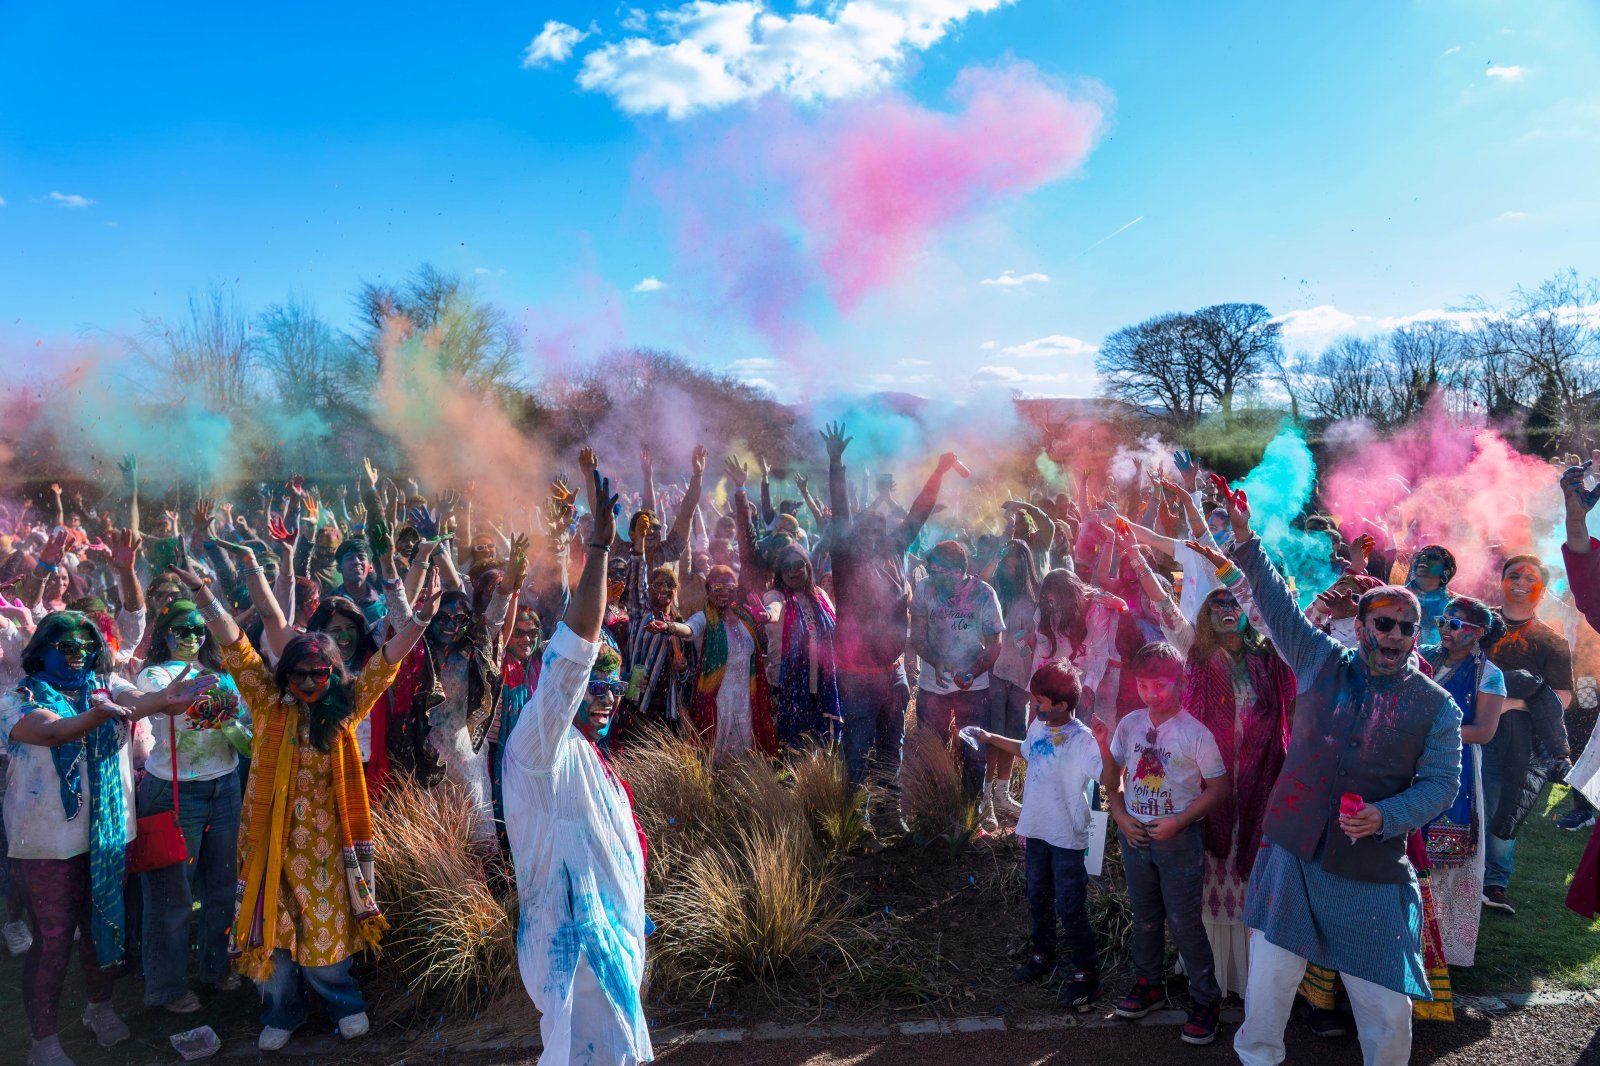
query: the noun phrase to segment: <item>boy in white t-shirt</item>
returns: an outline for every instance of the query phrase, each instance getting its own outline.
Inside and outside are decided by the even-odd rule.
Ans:
[[[1101,720],[1093,723],[1104,765],[1102,783],[1110,796],[1109,809],[1118,826],[1133,921],[1132,952],[1138,977],[1135,986],[1114,1008],[1118,1016],[1139,1019],[1166,1001],[1164,962],[1166,929],[1170,929],[1187,973],[1194,1005],[1180,1034],[1186,1043],[1204,1046],[1216,1038],[1221,992],[1214,973],[1214,960],[1202,922],[1202,886],[1205,862],[1204,816],[1229,795],[1229,779],[1217,743],[1208,728],[1181,708],[1185,662],[1181,654],[1167,642],[1153,642],[1139,649],[1130,664],[1144,708],[1132,712],[1119,722],[1113,736]]]
[[[1101,991],[1095,936],[1088,917],[1085,851],[1089,843],[1089,785],[1102,774],[1102,754],[1092,732],[1074,716],[1083,692],[1079,672],[1065,657],[1048,661],[1035,671],[1028,686],[1036,714],[1022,741],[975,729],[977,741],[1025,758],[1027,765],[1024,796],[1016,834],[1025,840],[1026,884],[1032,927],[1032,955],[1016,972],[1017,980],[1030,983],[1047,977],[1056,967],[1057,918],[1065,931],[1072,973],[1057,995],[1058,1006],[1082,1012],[1088,1010]]]

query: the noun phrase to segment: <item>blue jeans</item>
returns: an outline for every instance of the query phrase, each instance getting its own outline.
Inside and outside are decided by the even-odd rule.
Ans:
[[[902,753],[905,712],[910,700],[910,693],[902,662],[898,662],[891,668],[876,672],[857,672],[840,669],[837,676],[843,717],[843,749],[849,781],[853,785],[861,785],[870,770],[879,785],[891,791],[897,789]]]
[[[1196,823],[1180,831],[1173,839],[1135,848],[1119,830],[1125,873],[1133,919],[1132,952],[1136,973],[1154,983],[1164,982],[1165,935],[1169,929],[1190,981],[1191,996],[1199,1007],[1219,1003],[1223,996],[1215,976],[1214,958],[1202,921],[1202,891],[1205,862],[1204,823]]]
[[[1029,837],[1025,843],[1026,892],[1031,916],[1033,952],[1047,959],[1054,959],[1056,955],[1058,918],[1065,933],[1069,961],[1073,969],[1094,972],[1099,969],[1094,932],[1090,924],[1087,907],[1087,879],[1084,850],[1057,847],[1042,839]]]
[[[179,782],[179,821],[188,853],[187,862],[141,874],[143,902],[142,945],[146,1006],[167,1004],[183,996],[187,988],[191,919],[196,898],[201,902],[198,937],[201,981],[217,983],[229,975],[228,940],[234,912],[237,873],[236,852],[242,810],[237,777],[232,772],[213,780]],[[138,788],[138,812],[142,817],[172,809],[172,783],[148,773]]]
[[[336,1024],[346,1018],[364,1012],[366,1007],[360,986],[350,973],[355,958],[351,956],[334,965],[321,967],[303,967],[296,963],[288,950],[280,948],[273,951],[274,972],[266,982],[258,984],[264,1007],[261,1017],[263,1026],[292,1031],[305,1022],[307,1013],[306,987],[313,989],[325,1002],[329,1015]]]
[[[1486,844],[1484,886],[1506,888],[1514,872],[1515,840],[1504,840],[1485,830]],[[1484,747],[1481,768],[1483,789],[1481,808],[1486,825],[1492,823],[1504,784],[1504,776],[1498,755],[1492,741]],[[1521,787],[1519,781],[1511,787]]]

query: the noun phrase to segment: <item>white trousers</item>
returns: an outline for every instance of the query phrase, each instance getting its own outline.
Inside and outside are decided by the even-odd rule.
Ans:
[[[1249,930],[1249,966],[1244,1021],[1234,1038],[1234,1049],[1244,1066],[1276,1066],[1285,1060],[1284,1033],[1308,960],[1269,942],[1258,929]],[[1412,1003],[1408,996],[1343,972],[1342,978],[1355,1014],[1365,1066],[1406,1066],[1411,1048]]]
[[[575,973],[569,1009],[542,1014],[540,1019],[543,1048],[537,1066],[635,1066],[640,1060],[633,1054],[628,1034],[618,1025],[615,1014],[586,958],[580,957]]]

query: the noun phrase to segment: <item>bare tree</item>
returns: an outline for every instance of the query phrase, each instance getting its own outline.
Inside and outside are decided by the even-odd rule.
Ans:
[[[1274,321],[1265,306],[1252,303],[1224,303],[1203,308],[1191,315],[1187,336],[1198,348],[1204,371],[1201,380],[1203,388],[1218,403],[1225,421],[1232,421],[1234,399],[1239,393],[1250,390],[1281,354],[1281,324]]]
[[[132,346],[158,373],[158,380],[167,385],[176,384],[210,410],[226,413],[246,409],[256,398],[255,359],[249,336],[248,320],[230,289],[213,283],[203,295],[192,294],[188,301],[188,318],[176,323],[148,320],[142,337],[133,339]]]
[[[287,303],[272,306],[256,318],[254,348],[257,362],[281,402],[349,411],[365,408],[372,376],[354,342],[320,319],[303,297],[291,297]]]
[[[1567,432],[1582,428],[1600,378],[1600,281],[1582,278],[1570,268],[1555,275],[1533,289],[1519,287],[1507,312],[1485,315],[1476,336],[1479,359],[1500,392],[1519,403],[1531,403],[1540,392],[1549,392]]]
[[[1204,401],[1210,390],[1205,381],[1206,368],[1201,346],[1195,342],[1193,317],[1171,312],[1116,331],[1105,339],[1095,360],[1107,396],[1138,406],[1154,408],[1176,425],[1193,425],[1204,412]]]

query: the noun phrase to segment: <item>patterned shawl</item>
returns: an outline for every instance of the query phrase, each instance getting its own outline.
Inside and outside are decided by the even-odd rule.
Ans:
[[[726,626],[736,624],[743,626],[749,635],[754,649],[750,665],[749,696],[753,734],[758,750],[770,757],[777,756],[777,743],[770,695],[765,674],[764,656],[761,649],[761,629],[750,610],[736,602],[725,612],[709,602],[704,609],[706,624],[702,657],[690,714],[703,743],[714,749],[717,727],[717,699],[727,665],[729,644]]]
[[[98,963],[107,967],[122,958],[126,923],[124,893],[126,862],[126,799],[121,774],[120,751],[127,738],[116,722],[106,721],[80,739],[50,749],[60,784],[60,798],[68,822],[79,816],[83,769],[87,767],[90,816],[89,845],[92,914],[91,933]],[[67,719],[88,711],[88,696],[95,684],[92,678],[72,701],[40,677],[26,676],[17,687],[26,703]]]
[[[832,606],[819,589],[804,593],[785,592],[782,614],[782,647],[776,709],[778,741],[785,746],[796,746],[808,739],[839,743],[842,733],[842,712],[838,689],[834,637],[836,621]],[[813,696],[810,689],[812,635],[818,648],[818,692]]]
[[[1246,653],[1244,658],[1255,700],[1250,707],[1241,710],[1236,708],[1230,655],[1220,650],[1201,663],[1190,661],[1182,707],[1211,730],[1232,777],[1230,796],[1205,818],[1207,849],[1213,856],[1225,860],[1237,834],[1235,871],[1248,881],[1262,836],[1262,822],[1272,788],[1284,763],[1297,684],[1293,672],[1276,653]],[[1243,716],[1241,743],[1236,747],[1235,713]]]

